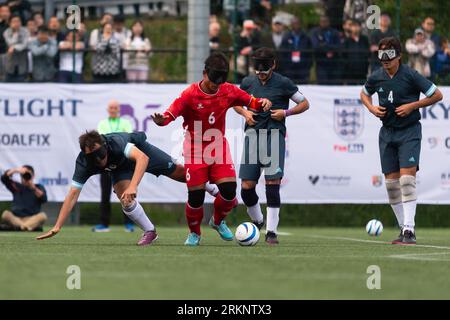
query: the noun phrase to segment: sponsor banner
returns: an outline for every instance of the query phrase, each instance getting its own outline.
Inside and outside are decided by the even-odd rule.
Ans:
[[[170,154],[182,164],[183,131],[181,118],[166,127],[158,127],[152,122],[150,114],[165,110],[188,85],[138,85],[118,84],[102,85],[26,84],[0,84],[0,172],[26,163],[35,167],[36,181],[46,187],[50,201],[63,201],[71,183],[76,157],[79,153],[78,136],[87,130],[95,129],[99,121],[107,117],[106,108],[109,99],[120,100],[122,116],[130,120],[135,130],[147,132],[148,141]],[[299,87],[311,104],[310,110],[301,115],[289,117],[286,122],[287,126],[285,174],[281,190],[283,203],[386,203],[386,193],[380,164],[378,146],[378,134],[381,122],[366,110],[359,99],[360,86],[313,86]],[[433,106],[421,110],[423,134],[421,158],[417,184],[420,203],[450,204],[450,87],[441,87],[444,97],[443,101]],[[165,177],[155,177],[146,173],[138,192],[141,202],[185,202],[187,198],[186,186]],[[230,109],[227,115],[227,136],[235,165],[239,168],[243,142],[243,119]],[[95,176],[89,179],[81,194],[80,201],[98,202],[100,198],[99,177]],[[257,188],[261,201],[265,201],[264,180],[262,176]],[[1,185],[0,190],[0,200],[11,200],[11,194]],[[207,197],[207,201],[211,202],[213,198]]]

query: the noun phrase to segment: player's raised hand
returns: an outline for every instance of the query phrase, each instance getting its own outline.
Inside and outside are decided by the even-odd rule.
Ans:
[[[273,103],[269,100],[265,98],[261,98],[263,99],[260,99],[260,102],[263,107],[263,111],[267,111],[271,108],[272,104]]]
[[[283,121],[281,120],[285,119],[285,111],[281,109],[276,109],[278,110],[271,110],[271,118],[277,121]]]
[[[386,114],[386,108],[381,106],[373,106],[369,111],[377,117],[381,118],[385,116]]]
[[[41,240],[55,236],[60,230],[61,229],[57,227],[53,227],[51,230],[37,237],[36,236],[36,240]]]
[[[154,113],[151,117],[155,123],[156,124],[159,126],[162,126],[164,123],[169,117],[160,113]]]
[[[414,106],[411,104],[405,104],[400,106],[395,109],[396,114],[401,117],[405,117],[411,113],[411,112],[415,110]]]

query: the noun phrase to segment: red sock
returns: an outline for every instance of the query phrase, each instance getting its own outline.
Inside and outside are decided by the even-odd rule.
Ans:
[[[214,224],[219,225],[222,221],[237,204],[236,202],[236,198],[235,198],[231,200],[226,200],[222,197],[220,193],[218,193],[215,199],[214,204]]]
[[[191,208],[188,203],[186,203],[185,210],[188,226],[191,232],[193,232],[199,235],[201,235],[201,230],[200,228],[203,217],[204,212],[203,211],[203,206],[202,206],[198,208]]]

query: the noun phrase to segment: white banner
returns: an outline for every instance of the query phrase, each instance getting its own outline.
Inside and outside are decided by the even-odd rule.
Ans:
[[[76,157],[79,152],[78,136],[87,130],[96,128],[99,121],[107,117],[106,108],[108,101],[114,98],[121,102],[123,116],[131,120],[136,131],[146,131],[149,141],[181,161],[182,132],[181,118],[164,128],[156,126],[149,117],[153,112],[165,110],[187,85],[121,85],[0,84],[0,174],[7,169],[28,163],[36,169],[36,181],[46,186],[49,201],[62,201],[70,185]],[[359,98],[360,86],[300,86],[301,90],[311,103],[310,110],[301,115],[288,118],[287,149],[285,171],[281,192],[283,203],[386,203],[386,195],[380,164],[378,146],[378,133],[381,123],[361,105]],[[419,203],[450,204],[450,87],[441,88],[445,97],[443,101],[422,111],[423,140],[418,184]],[[185,202],[187,198],[186,186],[165,177],[155,177],[147,173],[139,189],[139,197],[142,202]],[[243,120],[231,109],[227,116],[227,133],[237,169],[240,160],[243,134]],[[100,201],[99,176],[93,176],[82,190],[80,201]],[[10,200],[12,196],[5,187],[0,186],[0,200]],[[263,178],[257,188],[262,203],[265,199]]]

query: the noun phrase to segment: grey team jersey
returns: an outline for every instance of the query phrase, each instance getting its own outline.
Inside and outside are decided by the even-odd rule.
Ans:
[[[288,110],[290,99],[298,90],[297,86],[288,78],[281,75],[273,71],[271,78],[263,85],[257,76],[253,75],[245,77],[241,83],[240,88],[253,96],[257,98],[268,98],[272,103],[272,109],[281,109]],[[270,111],[266,112],[259,112],[254,118],[258,123],[252,128],[257,129],[279,129],[284,135],[286,131],[285,121],[276,121],[271,119],[270,115]],[[248,124],[244,129],[248,130]]]
[[[406,65],[402,64],[392,79],[383,68],[379,68],[369,76],[363,88],[363,92],[367,95],[371,97],[374,93],[378,93],[379,105],[386,108],[387,114],[381,119],[384,127],[402,128],[407,127],[416,123],[420,120],[421,115],[419,110],[415,110],[405,117],[396,116],[395,109],[401,105],[413,102],[418,101],[421,92],[428,97],[433,95],[437,87],[430,81],[421,75],[415,70]]]
[[[106,169],[101,169],[95,166],[89,165],[83,152],[80,152],[76,160],[75,171],[72,180],[72,186],[76,188],[81,189],[88,179],[93,175],[99,174],[104,171],[108,171],[113,172],[125,167],[133,160],[128,159],[131,148],[135,145],[138,147],[146,141],[146,134],[143,132],[137,132],[135,133],[114,133],[103,135],[105,139],[108,151],[108,157]]]

